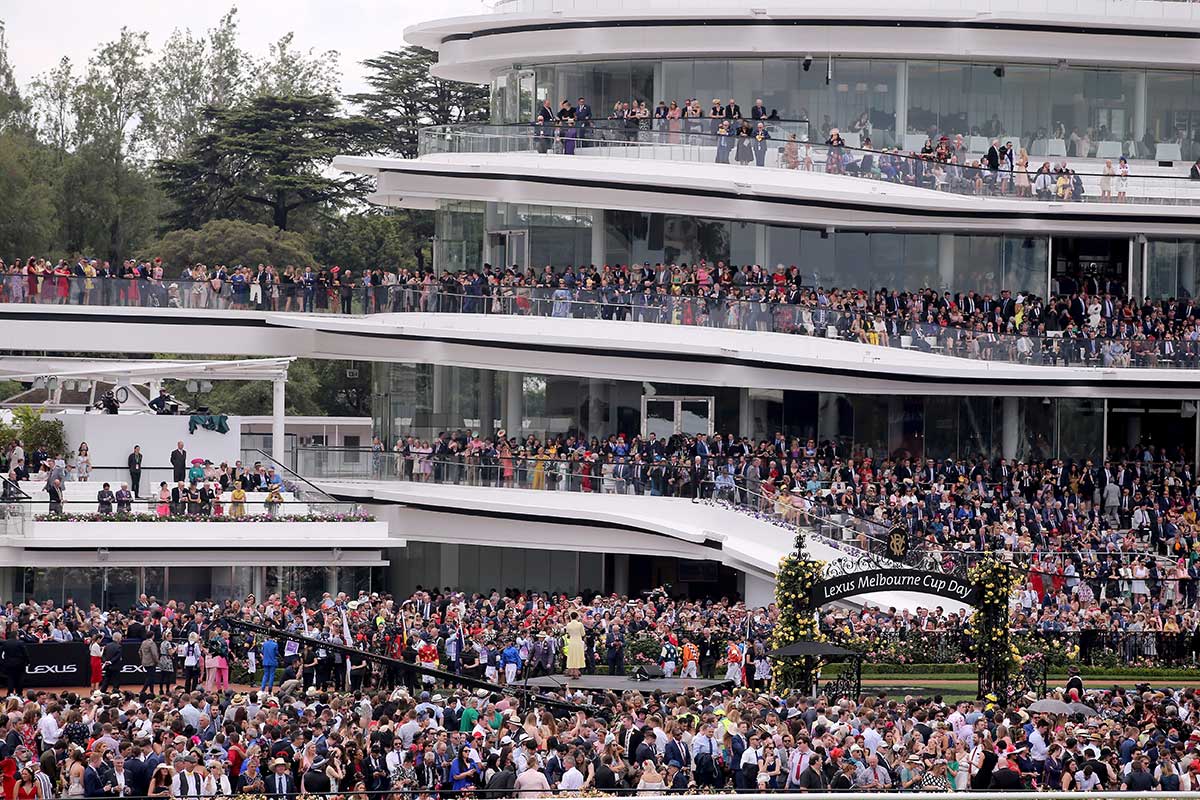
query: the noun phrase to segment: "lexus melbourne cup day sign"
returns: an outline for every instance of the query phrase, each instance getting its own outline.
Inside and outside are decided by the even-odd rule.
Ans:
[[[961,602],[967,605],[976,605],[977,589],[971,583],[949,574],[916,570],[897,569],[893,570],[868,570],[825,580],[814,587],[813,600],[817,607],[847,597],[871,593],[882,593],[896,591],[936,595]]]

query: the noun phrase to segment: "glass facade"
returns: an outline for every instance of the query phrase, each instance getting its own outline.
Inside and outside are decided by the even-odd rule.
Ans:
[[[1079,237],[1054,240],[1055,263],[1051,267],[1048,237],[978,233],[829,231],[735,220],[621,210],[598,211],[569,207],[544,207],[520,204],[444,201],[436,216],[436,267],[449,270],[478,269],[485,263],[534,268],[610,264],[723,262],[738,265],[757,263],[770,268],[799,266],[805,286],[914,289],[928,287],[949,291],[974,291],[996,295],[1002,289],[1045,296],[1061,290],[1063,276],[1077,275],[1082,263],[1106,262],[1106,275],[1134,297],[1191,298],[1200,293],[1200,239],[1147,239],[1143,266],[1142,245],[1129,246],[1129,240]],[[595,225],[603,224],[603,251],[593,258]],[[521,241],[521,256],[514,256],[513,241]]]
[[[803,440],[835,441],[857,456],[952,459],[994,458],[1099,460],[1106,443],[1105,422],[1116,419],[1101,400],[1045,397],[1013,398],[932,395],[892,396],[731,388],[526,374],[415,364],[377,364],[374,373],[377,402],[375,426],[387,442],[411,434],[430,441],[443,431],[469,430],[487,437],[503,427],[509,437],[602,436],[621,432],[628,438],[672,422],[657,412],[649,424],[642,414],[658,398],[711,398],[711,428],[718,433],[738,432],[762,440],[778,432]],[[480,394],[492,402],[493,424],[489,429],[470,415]],[[695,433],[684,414],[675,432]],[[1125,428],[1111,434],[1113,443],[1124,447]],[[1184,437],[1191,444],[1195,421],[1184,417],[1183,424],[1193,426]],[[424,388],[437,385],[445,387],[436,399]],[[413,415],[413,407],[428,409],[427,413]],[[478,391],[482,384],[491,384],[494,390]],[[1179,413],[1180,403],[1167,404]]]
[[[86,608],[91,602],[104,609],[130,609],[140,594],[181,601],[243,599],[247,594],[296,591],[301,595],[318,598],[331,585],[343,591],[358,587],[378,590],[383,584],[382,567],[252,567],[236,566],[98,567],[16,568],[14,587],[17,598],[50,599],[60,606],[70,599]]]
[[[812,123],[811,136],[825,138],[832,126],[853,137],[871,137],[875,146],[919,147],[926,136],[963,134],[972,152],[984,153],[991,137],[1006,138],[1035,156],[1113,157],[1112,153],[1153,160],[1158,144],[1179,144],[1181,158],[1189,160],[1200,154],[1200,87],[1195,73],[1182,71],[946,61],[816,57],[805,72],[802,58],[743,58],[591,61],[498,72],[492,83],[492,122],[531,121],[542,99],[550,99],[554,108],[561,99],[587,98],[596,118],[607,118],[617,102],[645,102],[651,109],[659,102],[699,100],[706,113],[714,98],[723,103],[734,97],[746,116],[757,98],[784,119],[803,119]]]

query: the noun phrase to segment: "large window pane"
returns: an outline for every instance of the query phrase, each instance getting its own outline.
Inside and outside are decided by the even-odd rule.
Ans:
[[[1082,462],[1089,459],[1098,464],[1102,459],[1101,450],[1103,446],[1104,428],[1104,400],[1094,399],[1078,399],[1062,398],[1057,400],[1058,428],[1058,458]]]
[[[1002,81],[999,117],[1003,136],[1029,153],[1044,156],[1046,147],[1034,148],[1034,142],[1046,140],[1049,132],[1049,79],[1051,68],[1046,66],[1023,66],[1005,65]]]
[[[1182,157],[1187,160],[1193,157],[1193,142],[1196,137],[1196,129],[1200,121],[1200,110],[1195,98],[1194,75],[1188,72],[1158,72],[1152,71],[1147,73],[1147,130],[1137,132],[1140,137],[1138,155],[1143,158],[1155,158],[1157,143],[1180,143]]]

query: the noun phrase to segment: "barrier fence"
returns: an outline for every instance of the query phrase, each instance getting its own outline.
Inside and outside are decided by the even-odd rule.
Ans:
[[[1055,171],[1069,160],[1064,154],[1032,154],[1024,167],[1001,159],[999,169],[990,169],[985,158],[990,142],[979,152],[950,153],[939,159],[934,152],[915,152],[896,147],[877,149],[848,142],[833,144],[808,141],[807,123],[778,120],[749,121],[752,130],[739,135],[740,121],[729,120],[727,131],[719,133],[723,118],[686,119],[678,130],[598,119],[583,126],[564,124],[519,123],[504,125],[467,123],[421,129],[418,139],[419,156],[447,153],[495,154],[529,152],[579,158],[611,158],[740,165],[744,169],[767,169],[818,172],[961,195],[990,197],[1011,200],[1041,200],[1066,210],[1075,202],[1192,205],[1200,201],[1200,190],[1186,173],[1140,174],[1119,167],[1120,153],[1107,159],[1112,164],[1097,171]]]
[[[86,278],[55,276],[30,279],[11,276],[0,284],[0,302],[95,306],[263,310],[299,313],[340,313],[350,315],[421,312],[628,321],[696,327],[802,335],[988,361],[1051,366],[1169,368],[1200,368],[1200,336],[1185,335],[1109,337],[1083,332],[1046,331],[1000,332],[978,325],[972,328],[944,326],[908,317],[896,318],[864,312],[846,313],[791,303],[767,287],[750,288],[760,296],[749,299],[671,294],[665,285],[650,294],[612,287],[595,289],[499,286],[449,291],[422,284],[364,285],[353,277],[347,286],[328,282],[306,286],[295,283],[267,285],[261,303],[238,292],[228,281],[137,278]]]

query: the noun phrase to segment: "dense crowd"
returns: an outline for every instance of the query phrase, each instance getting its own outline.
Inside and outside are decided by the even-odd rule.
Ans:
[[[423,797],[472,793],[489,796],[728,790],[946,791],[972,789],[1189,790],[1200,788],[1200,700],[1192,689],[1156,690],[1146,687],[1087,690],[1078,674],[1053,696],[1090,704],[1090,710],[1061,716],[1032,712],[1033,693],[1003,705],[990,696],[975,702],[947,702],[939,696],[808,697],[770,689],[760,643],[773,622],[773,609],[747,610],[727,601],[679,602],[658,591],[639,599],[510,593],[471,596],[446,589],[398,600],[373,594],[325,596],[314,603],[290,595],[187,605],[142,596],[131,610],[106,610],[32,602],[6,605],[2,663],[11,665],[35,641],[84,641],[92,648],[96,692],[32,690],[8,696],[0,716],[0,757],[7,796],[20,798],[139,796],[208,797],[242,793],[279,797],[330,792],[355,798],[395,790]],[[668,693],[645,689],[603,692],[571,688],[571,675],[604,667],[620,672],[621,648],[649,630],[661,636],[660,662],[708,674],[724,665],[725,686]],[[357,650],[399,655],[409,662],[514,685],[526,674],[567,673],[564,687],[546,696],[457,687],[451,681],[389,665],[376,665]],[[145,675],[140,691],[119,691],[122,642],[134,642]],[[249,635],[220,620],[232,616],[315,637],[302,645],[274,635]],[[231,672],[251,687],[229,687]]]
[[[336,267],[191,265],[169,279],[162,263],[129,261],[117,267],[84,258],[74,263],[19,259],[0,270],[8,276],[0,285],[0,301],[361,313],[417,311],[508,314],[612,319],[835,336],[865,343],[931,349],[982,359],[1007,359],[1046,363],[1200,367],[1200,307],[1190,298],[1137,299],[1127,297],[1121,284],[1090,274],[1058,278],[1056,293],[1046,299],[1030,291],[1005,289],[998,292],[838,288],[807,285],[801,267],[778,265],[775,269],[702,260],[694,264],[625,264],[508,269],[484,265],[481,269],[439,273],[428,269],[375,269],[359,274]]]
[[[1113,453],[1103,462],[1068,462],[1043,452],[1029,459],[915,459],[901,453],[886,457],[861,447],[846,452],[834,442],[787,438],[780,433],[759,442],[736,434],[596,437],[512,438],[501,430],[493,438],[461,431],[444,432],[432,441],[413,436],[400,437],[389,450],[377,438],[372,445],[372,470],[375,477],[549,490],[680,497],[723,502],[776,521],[825,531],[842,550],[886,555],[888,533],[899,526],[905,530],[911,562],[938,569],[962,572],[985,552],[1003,552],[1029,570],[1029,582],[1013,612],[1014,627],[1053,632],[1104,628],[1167,633],[1196,630],[1200,593],[1200,495],[1189,459],[1181,448],[1132,448]],[[892,630],[892,621],[875,614],[867,622]]]

